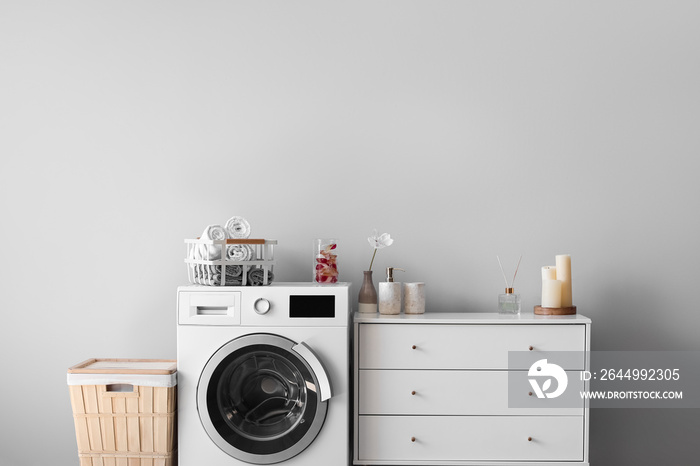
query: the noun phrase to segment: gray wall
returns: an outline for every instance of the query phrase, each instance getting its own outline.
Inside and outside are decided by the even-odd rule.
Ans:
[[[675,1],[537,2],[424,2],[47,1],[0,1],[0,186],[2,209],[1,325],[0,464],[9,466],[78,464],[65,370],[88,357],[175,357],[175,288],[186,281],[183,238],[197,236],[206,225],[240,214],[252,223],[254,236],[279,239],[277,278],[282,281],[309,281],[312,238],[339,236],[341,279],[353,282],[353,297],[373,252],[365,240],[374,228],[392,233],[396,243],[378,254],[375,271],[390,265],[407,268],[401,280],[426,282],[429,311],[492,311],[503,286],[495,255],[512,269],[520,253],[524,257],[516,284],[526,310],[539,302],[539,267],[552,264],[556,253],[573,255],[574,300],[581,313],[593,319],[592,348],[602,350],[699,350],[696,300],[700,252],[698,164],[700,101],[700,3]],[[591,416],[591,459],[594,465],[688,464],[697,453],[698,410],[595,410]]]

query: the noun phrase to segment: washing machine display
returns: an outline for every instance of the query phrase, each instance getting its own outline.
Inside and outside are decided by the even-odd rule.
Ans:
[[[198,411],[203,425],[211,439],[225,452],[235,458],[255,464],[268,464],[281,462],[298,454],[314,441],[326,418],[327,402],[331,395],[328,377],[320,361],[307,346],[277,335],[265,334],[251,334],[236,339],[226,344],[214,354],[205,367],[197,388]]]

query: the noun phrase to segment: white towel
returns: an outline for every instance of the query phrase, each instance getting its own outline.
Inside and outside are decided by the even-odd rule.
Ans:
[[[250,226],[248,222],[243,217],[234,216],[227,221],[225,225],[226,230],[228,233],[229,237],[233,239],[238,238],[248,238],[250,235]]]
[[[244,244],[235,244],[233,245],[227,245],[227,256],[228,260],[235,261],[247,261],[255,259],[254,254],[254,250],[250,245]]]
[[[219,225],[208,225],[204,231],[200,239],[215,240],[226,240],[228,237],[227,232],[224,228]]]
[[[196,255],[200,256],[194,259],[209,260],[217,260],[221,259],[221,245],[198,245]],[[201,240],[225,240],[228,238],[227,231],[219,225],[208,225],[200,237]]]

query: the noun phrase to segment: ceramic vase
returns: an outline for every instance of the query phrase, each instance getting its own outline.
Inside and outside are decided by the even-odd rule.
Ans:
[[[413,283],[404,283],[403,293],[404,305],[404,310],[405,314],[423,314],[425,311],[425,290],[423,282],[417,282]]]
[[[364,271],[364,276],[358,299],[358,311],[361,313],[377,313],[377,293],[373,283],[372,275],[372,271]]]

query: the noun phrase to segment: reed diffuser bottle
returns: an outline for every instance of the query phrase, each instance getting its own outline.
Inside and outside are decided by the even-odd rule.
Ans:
[[[509,287],[499,256],[497,259],[506,285],[504,294],[499,294],[498,299],[498,312],[501,314],[513,314],[515,315],[520,314],[521,308],[521,302],[520,295],[515,293],[513,287],[515,278],[516,278],[522,256],[521,254],[518,262],[512,282]]]

